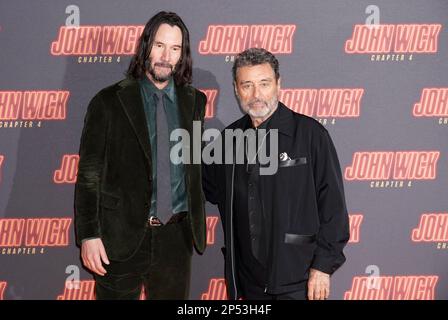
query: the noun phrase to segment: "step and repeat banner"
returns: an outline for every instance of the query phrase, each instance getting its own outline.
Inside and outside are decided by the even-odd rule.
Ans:
[[[345,250],[347,261],[332,277],[330,299],[358,300],[365,299],[448,299],[448,293],[448,20],[448,0],[366,0],[316,1],[282,0],[278,1],[256,0],[233,1],[173,0],[94,1],[80,0],[12,1],[0,0],[0,299],[94,299],[94,283],[92,275],[83,268],[74,237],[73,195],[77,173],[79,141],[88,102],[101,89],[122,79],[144,25],[159,10],[178,12],[189,28],[194,62],[194,85],[208,96],[206,127],[221,129],[242,116],[234,96],[231,69],[236,54],[250,47],[264,47],[279,58],[282,83],[280,100],[294,111],[313,117],[329,130],[337,149],[342,170],[350,219],[351,238]],[[194,255],[190,299],[207,300],[226,299],[221,248],[223,244],[222,226],[217,208],[207,203],[207,250],[203,256]]]

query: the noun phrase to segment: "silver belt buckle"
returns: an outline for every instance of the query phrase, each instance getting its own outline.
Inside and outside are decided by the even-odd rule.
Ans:
[[[159,226],[163,225],[161,221],[155,216],[151,216],[149,219],[149,225],[152,226]]]

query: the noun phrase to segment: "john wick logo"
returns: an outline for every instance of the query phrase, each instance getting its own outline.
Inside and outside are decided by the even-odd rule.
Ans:
[[[347,181],[370,181],[371,188],[388,188],[386,187],[399,188],[405,185],[404,180],[408,180],[407,186],[411,188],[413,180],[434,180],[437,176],[437,163],[440,156],[440,151],[432,150],[434,151],[387,151],[365,152],[354,152],[352,165],[346,168],[344,176]]]
[[[215,115],[215,111],[216,109],[215,104],[216,98],[218,94],[218,90],[216,89],[199,89],[206,95],[207,99],[206,110],[205,117],[206,119],[213,118]]]
[[[360,229],[364,216],[361,214],[350,214],[349,217],[350,232],[350,236],[349,243],[359,243],[360,241]]]
[[[57,296],[57,300],[95,300],[95,294],[94,289],[95,285],[95,281],[91,280],[83,280],[81,281],[67,281],[64,288],[64,292],[60,295]]]
[[[36,252],[44,253],[44,247],[60,247],[69,245],[69,229],[72,222],[72,218],[19,218],[17,219],[0,219],[0,246],[1,254],[5,255],[28,254],[36,254]],[[40,251],[36,250],[40,247]]]
[[[22,128],[41,127],[43,120],[65,120],[68,100],[70,93],[69,91],[0,91],[0,128],[14,128],[18,127]]]
[[[89,26],[71,27],[61,26],[56,40],[51,43],[51,55],[95,55],[99,54],[104,55],[130,55],[134,54],[139,37],[144,27],[135,25],[114,25],[110,26]]]
[[[62,161],[61,163],[61,167],[54,172],[53,181],[58,184],[65,184],[63,183],[71,184],[76,183],[79,159],[79,155],[75,154],[71,155],[70,154],[66,155],[63,155]]]
[[[294,36],[296,29],[296,24],[266,24],[264,25],[209,25],[204,39],[199,42],[198,52],[203,55],[235,55],[243,51],[248,48],[254,47],[263,48],[275,54],[289,54],[293,52]]]
[[[406,58],[412,61],[412,54],[417,53],[438,53],[438,47],[439,35],[442,28],[442,24],[386,24],[382,25],[355,25],[353,31],[352,37],[345,42],[345,52],[351,54],[372,54],[371,61],[387,61],[391,60],[400,61],[405,60],[405,54],[411,54]]]
[[[439,124],[448,124],[448,88],[424,88],[422,91],[420,101],[414,104],[412,112],[414,117],[419,117],[417,118],[426,117],[438,117]]]
[[[201,296],[201,300],[228,300],[225,282],[226,281],[222,278],[211,278],[209,282],[209,287],[207,292],[202,294]]]
[[[413,242],[420,242],[437,243],[437,249],[448,249],[448,213],[422,213],[418,226],[412,230],[411,234],[411,238]]]
[[[422,275],[400,276],[357,276],[353,278],[351,290],[345,292],[344,300],[434,300],[436,287],[439,277],[435,275]]]
[[[95,289],[95,281],[91,280],[79,280],[77,281],[66,281],[63,293],[57,296],[57,300],[96,300]],[[144,301],[146,296],[144,290],[142,289],[139,299]]]
[[[215,243],[215,231],[218,220],[218,217],[216,216],[211,216],[206,218],[207,238],[207,245],[211,245]]]
[[[4,294],[7,286],[7,282],[3,281],[0,281],[0,300],[4,300]]]
[[[361,102],[364,92],[363,88],[324,88],[320,89],[280,89],[279,100],[281,101],[291,109],[296,112],[312,117],[319,118],[319,122],[325,125],[328,123],[334,124],[336,118],[357,118],[360,116]]]
[[[52,55],[59,56],[80,56],[77,63],[93,63],[98,62],[111,63],[113,55],[133,55],[136,49],[137,44],[144,27],[140,25],[112,25],[108,26],[87,26],[73,27],[61,26],[56,40],[51,43],[50,51]],[[121,62],[118,56],[117,62]]]

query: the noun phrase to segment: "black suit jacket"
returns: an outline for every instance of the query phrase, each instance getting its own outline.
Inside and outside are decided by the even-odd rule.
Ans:
[[[273,175],[260,176],[259,181],[262,190],[261,199],[263,207],[272,214],[271,258],[267,264],[268,276],[266,280],[266,293],[279,294],[305,289],[310,267],[331,274],[341,266],[345,260],[343,249],[349,239],[349,221],[345,200],[342,176],[336,151],[328,132],[322,125],[312,118],[296,113],[280,103],[269,123],[269,128],[278,130],[278,154],[286,152],[290,159],[279,163],[278,171]],[[235,269],[239,265],[235,258],[235,217],[238,213],[233,210],[234,167],[230,164],[203,165],[203,185],[207,200],[218,205],[224,230],[225,246],[224,250],[225,260],[225,276],[230,299],[237,299],[241,294]],[[243,129],[249,119],[246,115],[225,129]],[[223,140],[222,145],[224,149],[223,154],[228,153],[232,147],[235,155],[236,142]]]
[[[76,235],[78,246],[84,238],[98,237],[102,239],[109,258],[116,261],[127,260],[137,249],[144,236],[152,192],[152,166],[149,136],[139,84],[136,80],[126,79],[100,91],[91,101],[86,114],[79,152],[80,157],[77,180],[75,188],[75,219]],[[205,249],[206,225],[205,221],[204,200],[201,183],[201,164],[186,164],[185,169],[189,208],[188,215],[194,244],[197,251],[201,254]],[[192,140],[193,120],[199,121],[203,125],[205,111],[206,95],[190,86],[176,86],[181,127],[188,131]],[[194,145],[191,139],[190,145]]]

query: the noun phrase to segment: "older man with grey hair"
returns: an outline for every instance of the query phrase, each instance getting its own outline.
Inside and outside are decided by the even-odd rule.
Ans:
[[[349,239],[349,225],[340,166],[335,148],[328,132],[318,121],[301,114],[295,113],[278,100],[281,80],[278,59],[268,51],[258,48],[251,48],[239,54],[236,58],[232,69],[235,93],[241,108],[246,114],[225,129],[230,130],[266,130],[264,135],[256,135],[257,152],[249,157],[249,152],[245,153],[244,163],[230,163],[203,165],[203,186],[206,199],[219,207],[225,235],[225,278],[230,299],[283,299],[312,300],[328,299],[330,291],[330,276],[346,261],[343,249]],[[259,151],[264,148],[266,152],[278,150],[278,167],[274,174],[261,174],[262,164]],[[225,152],[235,154],[241,143],[234,139],[222,143]],[[277,148],[269,148],[274,143]]]

